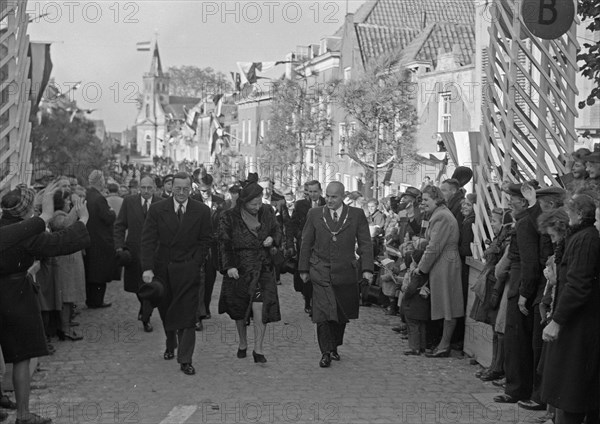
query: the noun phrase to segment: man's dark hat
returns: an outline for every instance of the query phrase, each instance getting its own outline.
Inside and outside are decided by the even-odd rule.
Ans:
[[[541,197],[552,195],[565,196],[567,191],[559,187],[547,187],[549,188],[544,188],[536,191],[536,197],[540,198]]]
[[[414,187],[408,187],[405,192],[400,195],[400,201],[402,201],[403,197],[408,195],[413,197],[416,199],[420,199],[422,196],[422,192],[418,189]]]
[[[129,265],[132,261],[132,257],[130,252],[126,249],[124,249],[116,253],[117,264],[120,266],[125,266]]]
[[[592,153],[589,149],[585,148],[581,148],[574,151],[571,155],[572,159],[576,162],[585,162],[585,157],[591,154]]]
[[[462,166],[458,166],[460,167],[457,167],[452,175],[451,179],[456,179],[459,183],[460,187],[463,187],[470,182],[473,176],[473,172],[470,168]]]
[[[600,152],[594,152],[590,154],[585,156],[583,159],[585,162],[600,163]]]
[[[148,300],[155,303],[159,302],[163,296],[165,291],[164,286],[160,278],[155,276],[151,283],[142,284],[138,291],[138,295],[140,299],[144,300]]]
[[[511,183],[504,187],[503,190],[505,192],[512,196],[516,196],[519,197],[524,198],[523,194],[521,193],[521,189],[523,185],[522,183],[517,184],[513,183]],[[539,188],[539,184],[537,181],[533,180],[527,183],[527,184],[531,185],[534,189],[538,189]]]

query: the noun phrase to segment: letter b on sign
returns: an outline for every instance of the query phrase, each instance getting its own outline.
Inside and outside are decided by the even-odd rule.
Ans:
[[[521,12],[524,24],[531,32],[535,36],[546,40],[555,39],[560,37],[567,32],[572,25],[575,13],[575,7],[572,0],[523,0]]]

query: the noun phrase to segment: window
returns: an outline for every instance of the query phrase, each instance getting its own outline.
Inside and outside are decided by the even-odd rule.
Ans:
[[[242,129],[241,140],[241,144],[243,144],[245,143],[246,129],[246,120],[243,120],[242,123]]]
[[[346,125],[345,123],[339,123],[339,128],[338,149],[338,154],[340,154],[344,152],[345,151],[346,143],[347,136]]]
[[[265,122],[266,121],[262,120],[260,122],[260,139],[262,140],[264,138],[265,134]]]
[[[347,174],[344,174],[344,179],[343,184],[347,191],[351,189],[351,176]]]
[[[340,182],[341,178],[341,174],[340,173],[336,173],[335,176],[335,181],[336,181]]]
[[[152,139],[150,135],[148,134],[147,133],[145,137],[146,145],[146,156],[151,156],[151,151]]]
[[[146,104],[146,117],[149,118],[150,116],[150,108],[149,104]]]
[[[438,132],[451,132],[451,92],[446,92],[444,93],[440,93],[439,110],[439,117]]]
[[[351,76],[351,67],[346,67],[344,70],[344,81],[346,81],[350,80]]]
[[[252,143],[252,122],[251,120],[248,120],[247,131],[247,142],[250,146]]]

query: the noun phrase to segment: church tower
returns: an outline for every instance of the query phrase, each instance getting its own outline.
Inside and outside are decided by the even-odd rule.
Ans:
[[[165,140],[165,135],[167,131],[167,120],[165,114],[165,108],[169,103],[169,75],[163,72],[159,51],[157,42],[155,44],[149,72],[145,73],[143,79],[143,89],[140,109],[136,120],[137,130],[137,149],[139,154],[147,157],[164,156]]]

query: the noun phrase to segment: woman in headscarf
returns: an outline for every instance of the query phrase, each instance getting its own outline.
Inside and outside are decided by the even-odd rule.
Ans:
[[[219,247],[221,259],[221,272],[224,276],[219,303],[219,313],[227,313],[236,323],[239,336],[238,358],[246,358],[247,342],[246,327],[251,316],[254,322],[254,349],[253,354],[254,362],[261,363],[267,362],[263,352],[263,340],[267,323],[281,320],[274,268],[272,256],[280,246],[282,238],[281,230],[272,208],[262,203],[263,188],[251,176],[241,191],[235,207],[224,212],[220,218],[219,233]]]
[[[0,255],[0,331],[0,344],[6,363],[13,363],[13,381],[17,406],[16,423],[47,424],[52,420],[30,413],[29,408],[30,376],[29,367],[30,358],[48,355],[48,351],[38,299],[38,289],[28,271],[36,258],[58,256],[72,253],[87,247],[91,242],[85,225],[89,216],[85,204],[78,200],[76,204],[76,210],[80,221],[62,231],[55,233],[42,232],[26,239]],[[1,227],[20,222],[32,216],[35,193],[26,187],[20,187],[4,195],[0,203],[2,208]],[[58,185],[54,184],[46,189],[43,205],[50,202]]]

